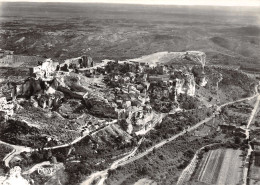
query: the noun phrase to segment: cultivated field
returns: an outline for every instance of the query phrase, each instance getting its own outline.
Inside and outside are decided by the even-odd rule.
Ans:
[[[241,180],[242,170],[242,161],[243,161],[241,156],[242,152],[241,150],[225,149],[220,149],[216,150],[213,150],[209,152],[205,155],[204,156],[200,164],[199,169],[198,181],[203,182],[207,184],[228,185],[234,184],[239,184],[240,180]]]
[[[260,146],[258,145],[259,146],[255,146],[255,152],[253,156],[252,157],[252,162],[250,168],[249,177],[250,179],[249,184],[252,185],[260,185],[260,154],[259,150]]]

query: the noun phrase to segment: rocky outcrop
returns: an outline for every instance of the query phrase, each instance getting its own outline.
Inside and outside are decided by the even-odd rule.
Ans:
[[[53,79],[55,71],[56,71],[59,64],[58,62],[54,62],[50,59],[46,59],[46,60],[41,63],[41,64],[37,66],[32,68],[31,71],[31,76],[35,75],[36,78],[41,78],[45,80],[49,80]]]
[[[9,88],[13,90],[11,90],[11,95],[13,99],[20,98],[18,97],[23,97],[30,98],[32,103],[35,107],[39,106],[43,108],[45,108],[49,107],[49,108],[58,106],[58,105],[63,98],[64,98],[64,94],[62,92],[55,90],[58,86],[56,82],[57,81],[52,81],[48,82],[44,81],[40,78],[38,79],[32,78],[28,78],[23,82],[15,83],[11,83],[9,84]]]
[[[58,107],[61,103],[62,99],[64,98],[64,94],[62,92],[56,91],[54,92],[56,93],[50,94],[40,94],[36,97],[35,98],[37,101],[39,106],[43,108],[54,108]]]
[[[11,97],[14,99],[16,99],[17,96],[24,96],[29,97],[33,95],[34,94],[42,92],[43,88],[43,84],[44,85],[41,80],[39,80],[32,78],[28,78],[23,82],[13,83],[9,83],[9,87],[11,90]]]
[[[204,52],[198,51],[187,51],[184,56],[184,58],[192,61],[199,62],[202,66],[203,68],[203,70],[206,64],[206,54]]]
[[[201,80],[199,85],[202,87],[205,87],[207,83],[206,77],[204,76]]]
[[[113,118],[117,119],[118,117],[118,112],[116,108],[117,107],[116,104],[109,103],[108,100],[100,96],[96,95],[92,93],[86,93],[83,98],[85,102],[87,109],[94,115],[111,118]]]
[[[172,79],[176,81],[175,91],[177,95],[182,94],[186,94],[190,96],[194,96],[195,94],[195,84],[196,86],[194,75],[191,73],[187,71],[183,70],[184,71],[179,70],[177,71],[176,71],[172,74],[171,79]]]
[[[186,89],[188,95],[190,96],[194,96],[195,94],[195,83],[196,85],[194,77],[192,74],[187,74],[186,83],[186,87],[187,91]]]
[[[21,172],[21,168],[18,166],[13,167],[15,168],[10,169],[9,174],[5,177],[1,176],[0,179],[0,184],[9,185],[30,185],[28,181],[24,178],[22,177]]]
[[[175,91],[177,95],[185,93],[183,90],[183,86],[185,82],[185,80],[183,79],[179,79],[177,78],[175,79],[176,81]]]

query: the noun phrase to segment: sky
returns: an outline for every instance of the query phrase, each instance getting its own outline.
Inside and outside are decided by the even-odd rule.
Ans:
[[[85,3],[83,2],[90,3],[110,3],[137,4],[166,5],[203,5],[222,6],[259,6],[260,8],[260,0],[0,0],[0,2],[26,2],[24,1],[31,2],[76,2]]]

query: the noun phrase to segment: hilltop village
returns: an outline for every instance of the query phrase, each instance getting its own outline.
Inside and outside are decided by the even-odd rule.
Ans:
[[[38,180],[43,176],[50,176],[43,170],[32,176],[30,172],[23,170],[28,168],[37,169],[31,166],[47,162],[55,172],[53,177],[59,176],[57,171],[62,170],[69,176],[69,182],[75,181],[79,182],[83,180],[83,176],[111,165],[111,171],[120,163],[116,160],[111,160],[130,152],[130,157],[123,157],[121,161],[131,161],[131,151],[139,153],[156,150],[147,148],[154,147],[163,142],[168,143],[172,137],[182,142],[175,152],[180,151],[182,159],[173,158],[176,170],[181,170],[191,158],[195,151],[207,144],[215,142],[224,146],[238,147],[240,145],[233,145],[234,141],[240,143],[248,141],[249,137],[248,131],[245,127],[248,117],[247,112],[253,111],[251,98],[255,100],[258,95],[259,89],[257,82],[249,75],[234,69],[206,65],[206,54],[199,51],[188,51],[184,52],[161,52],[135,59],[120,61],[106,59],[96,63],[91,57],[86,55],[61,61],[56,61],[49,58],[38,61],[37,65],[29,66],[25,75],[18,78],[12,73],[13,68],[5,68],[13,78],[8,78],[1,84],[0,105],[0,111],[2,127],[0,131],[0,140],[21,148],[3,159],[6,167],[11,168],[8,176],[2,177],[2,181],[9,182],[15,179],[14,174],[23,180],[22,173],[32,185],[31,179]],[[0,58],[0,62],[4,62],[7,66],[11,63],[5,58],[14,59],[15,55],[10,51],[5,51]],[[195,143],[187,149],[187,140],[180,136],[185,135]],[[77,171],[77,165],[83,165],[84,171]],[[234,76],[240,76],[240,81],[234,81]],[[75,177],[75,173],[82,174],[81,178]],[[222,134],[226,134],[225,139],[221,140]],[[118,175],[113,173],[111,180]],[[146,175],[141,168],[141,174]],[[179,180],[174,175],[175,181]],[[240,103],[240,99],[246,102]],[[235,111],[239,111],[238,116]],[[87,169],[91,166],[91,170]]]
[[[152,109],[161,112],[169,113],[179,109],[178,96],[182,94],[193,97],[195,93],[196,80],[200,86],[205,86],[207,82],[202,72],[199,79],[195,79],[191,69],[184,67],[177,68],[166,64],[149,64],[149,62],[123,61],[103,60],[101,63],[95,64],[91,57],[85,56],[65,60],[63,63],[53,62],[50,58],[38,63],[38,66],[30,68],[30,77],[23,81],[17,82],[8,82],[9,96],[1,98],[1,111],[5,112],[7,116],[12,116],[17,101],[23,101],[23,98],[30,100],[34,107],[40,107],[44,109],[57,110],[62,104],[63,100],[70,98],[82,100],[89,111],[93,116],[103,117],[121,120],[126,120],[128,124],[128,132],[131,133],[133,129],[131,124],[143,124],[145,120],[151,120]],[[182,52],[181,57],[193,60],[200,65],[200,61],[205,60],[205,54],[198,52],[188,52]],[[86,80],[82,83],[84,76]]]

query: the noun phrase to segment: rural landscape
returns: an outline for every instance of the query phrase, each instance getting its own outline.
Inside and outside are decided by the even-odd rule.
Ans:
[[[0,2],[0,184],[19,185],[182,185],[260,185],[260,6],[201,6],[83,3],[39,2],[7,2]]]

